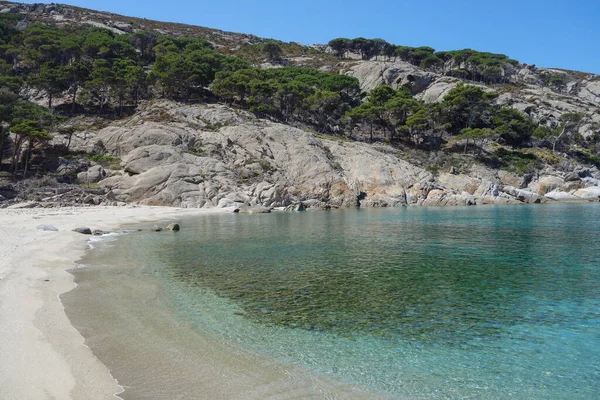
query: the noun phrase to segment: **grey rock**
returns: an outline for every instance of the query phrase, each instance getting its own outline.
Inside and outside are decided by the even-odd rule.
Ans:
[[[129,24],[121,22],[116,22],[112,25],[116,28],[122,31],[129,33],[133,33],[133,28]]]
[[[573,192],[573,195],[586,200],[592,200],[599,201],[600,199],[600,187],[595,186],[595,187],[582,188]]]
[[[96,230],[93,230],[92,234],[95,236],[101,236],[105,234],[105,232],[104,231],[99,229],[94,229]]]
[[[106,178],[107,174],[106,170],[100,165],[96,165],[91,167],[86,171],[77,174],[78,181],[85,184],[96,183],[100,181],[105,178]]]
[[[370,62],[362,61],[353,65],[348,69],[343,71],[343,73],[357,78],[360,82],[362,91],[369,91],[380,85],[385,84],[389,85],[397,89],[403,86],[411,88],[414,93],[418,93],[425,89],[435,78],[436,74],[425,71],[409,63],[401,61],[393,62],[369,61]]]
[[[86,227],[79,227],[75,228],[71,231],[76,232],[82,234],[88,235],[92,235],[92,231],[90,228]]]
[[[151,231],[158,232],[162,231],[163,229],[160,227],[156,225],[154,225],[151,229]]]
[[[22,31],[26,29],[29,25],[30,24],[24,21],[21,21],[16,24],[15,29],[18,31]]]
[[[583,199],[574,195],[570,193],[566,192],[554,191],[552,191],[545,194],[544,197],[551,200],[558,201],[579,201]]]
[[[170,223],[165,229],[169,231],[179,231],[180,229],[180,225],[177,223]]]
[[[284,211],[302,211],[306,210],[306,209],[303,203],[299,202],[299,203],[292,204],[284,208]]]
[[[60,230],[56,227],[52,225],[39,225],[35,228],[38,230],[45,231],[58,231]]]

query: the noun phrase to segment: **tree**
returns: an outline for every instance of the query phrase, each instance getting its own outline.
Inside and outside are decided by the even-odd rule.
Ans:
[[[352,42],[350,39],[344,38],[337,38],[329,41],[328,45],[333,51],[335,55],[342,59],[344,58],[348,50],[350,50]]]
[[[353,123],[363,123],[369,126],[369,141],[372,142],[373,140],[374,126],[379,124],[381,120],[381,115],[384,110],[383,106],[375,106],[372,102],[368,102],[363,103],[357,107],[353,109],[347,114],[351,119]]]
[[[441,103],[445,108],[450,118],[451,128],[456,134],[464,128],[468,128],[485,127],[492,112],[492,106],[497,94],[492,92],[488,92],[477,86],[463,84],[459,83],[454,89],[450,90]]]
[[[330,125],[338,121],[344,114],[348,108],[347,104],[343,102],[342,97],[337,93],[324,90],[318,90],[313,94],[306,98],[307,107],[310,111],[311,115],[315,117],[321,132],[327,131]]]
[[[428,127],[428,120],[426,111],[423,109],[421,109],[406,119],[406,127],[413,142],[416,149],[425,131]]]
[[[262,50],[268,57],[269,61],[274,62],[275,62],[280,60],[282,55],[283,55],[283,51],[281,47],[276,41],[271,40],[266,42],[262,45]]]
[[[107,60],[100,59],[95,62],[89,77],[86,83],[86,88],[98,101],[101,113],[109,100],[111,95],[111,91],[115,76]]]
[[[26,176],[31,153],[36,144],[44,142],[52,139],[52,137],[49,133],[42,129],[38,122],[27,120],[11,127],[11,132],[16,136],[13,145],[13,173],[16,174],[20,157],[19,157],[21,148],[24,143],[27,142],[24,171],[22,176]]]
[[[490,66],[483,70],[482,75],[483,80],[488,83],[497,83],[501,81],[503,77],[503,72],[504,72],[502,68],[498,66]]]
[[[150,31],[139,31],[130,36],[129,43],[133,46],[140,52],[140,56],[143,61],[149,62],[153,61],[155,57],[154,48],[158,43],[158,37],[157,33]]]
[[[494,113],[491,119],[491,123],[501,139],[507,144],[514,146],[520,146],[529,141],[534,130],[535,125],[530,117],[523,113],[511,107],[501,107],[498,111]]]
[[[68,88],[67,72],[65,68],[56,64],[53,62],[47,62],[42,66],[38,77],[31,78],[31,82],[34,87],[47,92],[48,98],[48,108],[52,110],[52,101],[55,95],[61,93]]]
[[[88,78],[90,72],[88,68],[83,64],[79,62],[75,62],[65,67],[65,82],[67,86],[70,86],[71,94],[72,95],[71,114],[75,112],[76,98],[79,88],[83,86]]]
[[[465,143],[464,152],[465,153],[467,152],[469,141],[473,140],[474,144],[478,147],[478,153],[481,153],[483,143],[488,139],[491,138],[494,132],[489,128],[466,128],[461,131],[461,134],[456,137],[458,139],[466,139]]]
[[[288,83],[284,83],[279,86],[276,96],[279,104],[279,108],[283,116],[286,121],[293,117],[294,113],[300,109],[304,103],[304,99],[314,93],[314,89],[310,86],[301,82],[295,80]]]
[[[251,81],[257,78],[258,75],[256,71],[251,69],[243,69],[233,72],[226,72],[224,71],[217,73],[215,81],[213,84],[211,89],[214,94],[222,98],[230,104],[237,100],[242,105],[248,95]]]

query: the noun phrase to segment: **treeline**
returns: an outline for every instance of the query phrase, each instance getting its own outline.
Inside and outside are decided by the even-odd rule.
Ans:
[[[361,92],[358,80],[352,77],[322,72],[311,68],[289,67],[267,69],[255,68],[243,59],[221,54],[208,42],[200,39],[174,38],[150,32],[117,35],[106,29],[66,26],[60,28],[36,24],[17,31],[15,16],[1,15],[0,21],[0,150],[8,141],[10,131],[14,134],[10,154],[13,173],[22,170],[26,174],[31,156],[37,146],[50,138],[48,132],[57,118],[84,112],[122,116],[126,106],[135,106],[139,100],[160,97],[181,101],[216,99],[250,111],[260,116],[308,127],[323,133],[346,135],[359,140],[386,140],[395,145],[406,144],[424,149],[438,150],[442,143],[452,138],[464,139],[466,145],[480,149],[485,141],[490,140],[517,147],[528,145],[532,138],[555,148],[569,139],[575,125],[570,120],[552,129],[540,128],[528,116],[513,109],[495,105],[495,95],[475,86],[461,85],[450,91],[441,103],[427,104],[413,98],[408,90],[381,86],[366,94]],[[341,47],[337,50],[342,58],[344,51],[358,51],[366,58],[380,55],[400,58],[419,65],[434,65],[432,58],[454,60],[457,65],[481,69],[512,62],[504,56],[468,51],[438,53],[430,48],[407,48],[376,41],[339,39],[354,50]],[[34,88],[47,97],[47,108],[26,101]],[[282,54],[273,42],[265,42],[263,50],[268,59],[276,59]],[[62,101],[61,106],[54,105],[58,96]]]
[[[505,55],[477,51],[469,49],[450,51],[439,51],[427,46],[418,47],[400,46],[389,43],[382,39],[366,39],[361,37],[356,39],[337,38],[330,41],[328,45],[340,59],[346,58],[351,53],[360,55],[363,60],[377,59],[380,57],[385,60],[392,61],[401,60],[422,68],[465,79],[494,83],[502,82],[504,78],[504,67],[511,65],[516,65],[518,61],[510,59]]]
[[[311,68],[291,67],[284,68],[265,69],[255,68],[218,72],[212,88],[213,93],[221,98],[229,104],[235,104],[261,116],[268,116],[286,121],[294,120],[315,126],[320,132],[333,132],[338,129],[341,120],[348,111],[359,105],[363,96],[357,78],[336,74],[327,74]]]

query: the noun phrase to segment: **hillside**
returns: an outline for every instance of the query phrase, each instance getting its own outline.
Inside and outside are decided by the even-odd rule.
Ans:
[[[0,186],[0,207],[26,200],[37,200],[33,205],[52,206],[70,203],[103,204],[139,203],[188,207],[286,207],[290,209],[365,206],[497,204],[563,201],[598,201],[600,197],[600,79],[598,75],[525,65],[504,55],[464,50],[445,52],[394,45],[378,39],[333,39],[328,45],[306,46],[194,26],[159,22],[61,5],[28,5],[0,1],[0,104],[2,171]]]

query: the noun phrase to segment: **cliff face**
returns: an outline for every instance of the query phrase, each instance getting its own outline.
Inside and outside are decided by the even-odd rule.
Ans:
[[[361,206],[505,204],[570,200],[596,200],[600,197],[599,170],[575,166],[560,171],[548,169],[526,177],[474,165],[461,172],[450,170],[435,174],[399,158],[397,150],[384,144],[373,145],[351,141],[326,139],[290,126],[259,119],[250,114],[221,105],[184,105],[160,100],[148,105],[134,116],[98,131],[85,131],[74,134],[71,147],[75,150],[95,152],[98,148],[121,159],[121,169],[109,171],[99,185],[111,189],[108,197],[116,201],[185,207],[219,207],[249,205],[284,207],[299,203],[314,209]],[[100,179],[105,174],[96,174]]]

